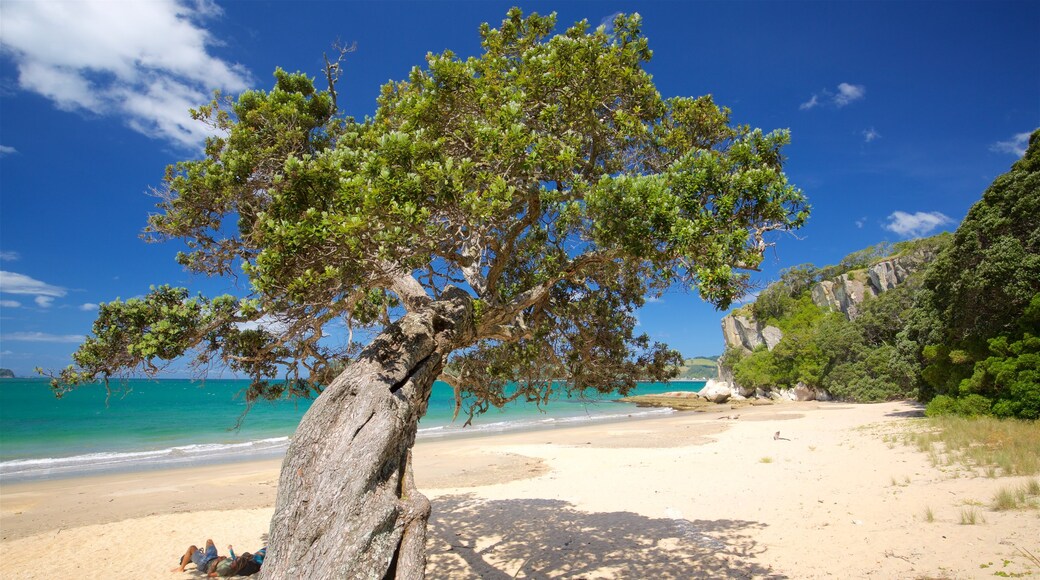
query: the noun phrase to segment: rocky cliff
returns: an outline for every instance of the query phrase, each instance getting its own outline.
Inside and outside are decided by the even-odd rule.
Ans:
[[[909,275],[921,268],[934,257],[934,252],[916,252],[880,261],[866,269],[849,272],[832,280],[822,281],[814,285],[810,291],[814,303],[821,308],[829,308],[844,313],[850,320],[859,315],[859,307],[866,298],[875,296],[892,289],[903,283]]]
[[[917,271],[934,258],[934,251],[920,251],[881,260],[867,268],[848,272],[833,279],[819,282],[812,286],[810,292],[813,301],[817,306],[841,312],[851,320],[859,314],[860,305],[868,298],[877,296],[902,284],[912,273]],[[737,347],[750,352],[763,343],[771,351],[782,339],[782,333],[778,327],[760,324],[745,308],[729,314],[722,319],[722,332],[727,348]]]
[[[918,250],[880,260],[866,268],[849,271],[834,278],[816,283],[809,290],[812,300],[818,307],[838,311],[851,320],[858,316],[864,301],[897,287],[906,281],[909,276],[922,268],[936,256],[935,247],[927,246]],[[745,307],[729,314],[721,320],[723,335],[727,349],[737,348],[746,352],[750,352],[763,345],[771,351],[783,340],[783,332],[778,328],[755,320],[750,309]],[[726,391],[736,396],[765,396],[790,398],[796,400],[823,399],[829,396],[826,392],[803,385],[790,389],[791,393],[759,393],[736,384],[731,371],[720,363],[718,371],[718,384],[707,390],[714,394],[707,399],[719,398],[715,392]]]

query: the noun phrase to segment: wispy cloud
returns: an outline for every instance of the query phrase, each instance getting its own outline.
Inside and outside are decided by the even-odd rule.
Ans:
[[[34,301],[39,307],[44,308],[49,308],[53,303],[55,297],[49,296],[35,296]]]
[[[800,104],[800,110],[808,110],[814,108],[819,105],[819,99],[817,94],[814,94],[809,100]]]
[[[809,110],[820,106],[825,105],[835,108],[842,108],[854,102],[865,98],[866,90],[865,85],[858,85],[842,82],[837,86],[836,90],[823,89],[819,92],[813,94],[809,100],[800,104],[799,110]]]
[[[861,132],[866,143],[869,143],[873,141],[881,138],[881,134],[876,131],[874,127],[872,127]]]
[[[0,293],[32,295],[38,296],[61,297],[67,295],[67,290],[61,287],[52,285],[32,278],[22,274],[5,271],[0,271]]]
[[[888,222],[882,228],[904,237],[919,237],[925,235],[942,226],[953,224],[954,220],[939,212],[917,212],[912,214],[901,211],[894,211],[888,218]]]
[[[202,25],[205,20],[220,15],[220,9],[209,0],[152,0],[145,2],[119,2],[96,0],[34,2],[12,0],[4,3],[4,51],[12,57],[18,69],[19,87],[50,99],[58,109],[121,117],[134,131],[187,148],[198,147],[210,131],[207,127],[190,119],[188,109],[204,103],[215,87],[237,92],[250,87],[250,75],[242,65],[228,63],[208,52],[218,42]]]
[[[613,34],[614,30],[614,22],[617,17],[623,13],[621,12],[615,12],[611,14],[602,18],[599,24],[599,27],[604,27],[607,34]]]
[[[11,154],[17,153],[17,150],[13,147],[4,145],[0,145],[0,156],[3,156]]]
[[[0,261],[15,261],[20,259],[20,255],[16,252],[12,251],[0,251]]]
[[[42,342],[65,343],[80,343],[86,338],[82,335],[57,335],[40,332],[16,332],[0,335],[0,339],[4,341],[19,342]]]
[[[16,308],[21,307],[21,303],[17,301],[13,300],[0,300],[0,307],[11,308]]]
[[[1012,136],[1009,140],[995,142],[990,146],[990,150],[996,152],[1013,154],[1018,157],[1024,157],[1031,132],[1023,132]]]
[[[858,229],[862,229],[865,225],[867,221],[867,217],[863,217],[854,221],[855,224]]]
[[[79,310],[84,311],[96,311],[99,309],[99,305],[95,303],[85,303],[79,306]]]

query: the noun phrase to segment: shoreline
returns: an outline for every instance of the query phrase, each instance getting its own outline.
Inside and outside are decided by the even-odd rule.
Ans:
[[[0,389],[0,413],[3,417],[0,481],[7,482],[48,479],[98,473],[116,473],[223,463],[233,460],[274,458],[282,456],[304,410],[296,405],[265,405],[254,408],[240,430],[233,428],[241,417],[233,392],[243,386],[241,381],[210,381],[208,391],[184,380],[150,381],[137,381],[132,385],[133,395],[120,399],[110,407],[98,400],[104,393],[77,390],[77,400],[56,401],[45,382],[23,380],[12,384],[13,389]],[[573,422],[608,419],[651,411],[604,397],[592,396],[556,397],[551,404],[537,410],[533,405],[514,404],[482,414],[471,427],[462,428],[466,414],[452,422],[444,388],[437,388],[438,396],[430,399],[431,408],[419,425],[419,438],[462,437]],[[644,383],[639,390],[653,392],[676,385]],[[172,416],[155,412],[177,402],[177,398],[184,398]],[[704,383],[686,382],[681,384],[695,392]],[[40,430],[39,425],[53,425],[57,428]]]
[[[1040,570],[1016,551],[1019,546],[1037,554],[1040,523],[1036,509],[993,512],[986,507],[995,490],[1030,478],[956,477],[930,464],[926,454],[885,439],[912,426],[920,407],[903,402],[862,405],[793,402],[703,413],[678,412],[664,416],[454,439],[420,440],[414,450],[416,483],[434,505],[429,528],[429,575],[435,578],[521,577],[792,577],[990,577],[994,571],[1039,574]],[[0,576],[7,578],[182,578],[167,571],[186,546],[211,536],[222,551],[228,542],[243,550],[259,548],[271,518],[280,461],[269,461],[1,485],[0,494],[4,559],[0,559]],[[961,526],[958,516],[967,506],[980,511],[985,523]]]
[[[176,454],[179,448],[94,454],[82,456],[31,459],[25,463],[42,463],[47,462],[68,463],[72,466],[48,467],[0,472],[0,486],[71,479],[189,469],[245,463],[273,461],[280,463],[286,451],[291,436],[276,438],[283,444],[240,453],[212,454],[195,457],[175,457],[173,461],[130,460],[116,463],[79,466],[81,458],[99,455],[125,455],[129,457],[156,454]],[[597,401],[596,405],[618,405],[614,412],[587,413],[583,415],[545,415],[534,420],[507,419],[464,428],[458,425],[438,426],[420,429],[415,441],[448,441],[462,439],[490,437],[505,434],[558,429],[603,423],[621,422],[666,416],[681,410],[665,406],[647,406],[621,399],[608,401]],[[266,443],[275,439],[269,438],[228,445],[233,448]],[[4,464],[19,464],[18,459]]]

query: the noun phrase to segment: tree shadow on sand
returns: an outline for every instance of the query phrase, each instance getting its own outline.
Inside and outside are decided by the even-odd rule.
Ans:
[[[752,560],[766,550],[752,539],[752,534],[766,525],[757,522],[734,520],[688,520],[677,517],[651,518],[630,512],[586,513],[563,501],[542,499],[482,500],[472,495],[456,495],[435,499],[429,529],[427,574],[431,579],[596,578],[787,578]]]
[[[917,402],[908,402],[908,404],[911,408],[907,410],[899,411],[893,411],[885,414],[886,417],[911,418],[920,418],[925,417],[925,405]]]

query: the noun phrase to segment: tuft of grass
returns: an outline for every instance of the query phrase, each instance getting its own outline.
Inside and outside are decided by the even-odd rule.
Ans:
[[[766,456],[759,459],[759,462],[768,464],[773,462],[773,458],[769,456]]]
[[[931,523],[935,522],[935,514],[930,506],[926,506],[925,511],[924,517],[926,522]]]
[[[1018,509],[1025,498],[1021,490],[1016,490],[1006,487],[1000,489],[994,496],[992,505],[992,509],[999,511]]]
[[[1036,502],[1034,498],[1040,497],[1040,481],[1033,479],[1016,488],[1008,487],[1001,488],[994,496],[991,508],[996,511],[1001,511],[1010,510],[1034,506]]]
[[[1030,479],[1024,486],[1027,494],[1031,496],[1040,496],[1040,480],[1034,479]]]
[[[985,523],[984,519],[973,506],[972,507],[962,508],[960,524],[963,525],[976,525],[979,523]]]
[[[928,428],[910,433],[905,437],[905,442],[928,455],[933,465],[939,467],[960,464],[972,470],[981,470],[987,477],[1031,475],[1040,474],[1040,446],[1035,444],[1040,438],[1040,422],[1033,422],[984,416],[971,418],[944,416],[927,419]]]

